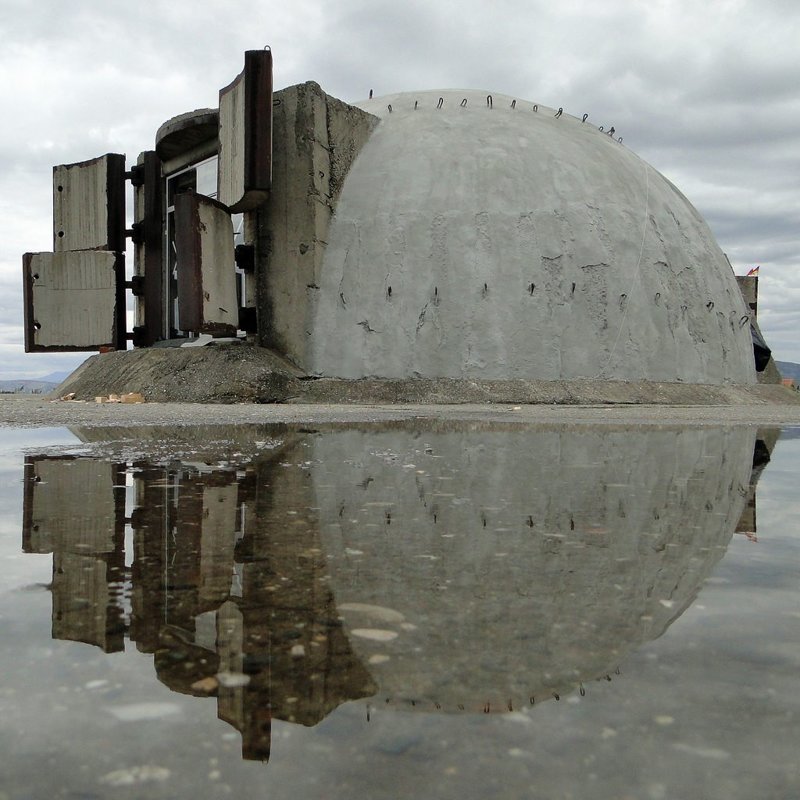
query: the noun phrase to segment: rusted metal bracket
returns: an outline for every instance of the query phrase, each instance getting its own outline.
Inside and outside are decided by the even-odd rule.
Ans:
[[[145,234],[143,221],[138,221],[133,223],[131,228],[126,230],[126,237],[130,238],[133,243],[138,245],[144,242]]]
[[[130,280],[125,282],[125,288],[130,289],[133,295],[137,297],[141,297],[144,296],[146,281],[145,276],[141,275],[133,275]]]
[[[134,347],[147,347],[150,343],[150,338],[148,334],[147,326],[134,326],[131,333],[128,334],[127,339],[133,342]]]
[[[253,272],[255,269],[255,246],[248,244],[241,244],[235,246],[234,257],[236,266],[246,272]]]
[[[145,174],[144,165],[138,164],[137,165],[133,165],[129,171],[125,172],[125,178],[130,181],[133,187],[139,187],[145,184]]]
[[[239,312],[238,329],[249,333],[257,333],[258,329],[257,318],[257,309],[254,307],[240,307]]]

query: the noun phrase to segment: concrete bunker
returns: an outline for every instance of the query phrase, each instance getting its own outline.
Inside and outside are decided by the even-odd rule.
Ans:
[[[154,150],[143,152],[129,171],[120,153],[54,168],[54,252],[24,255],[25,350],[119,350],[239,340],[270,350],[301,376],[352,379],[499,381],[644,381],[695,384],[753,384],[757,381],[751,332],[756,308],[745,303],[730,265],[700,215],[668,180],[625,147],[622,140],[582,119],[515,98],[472,91],[422,91],[346,104],[309,82],[273,92],[271,51],[247,51],[243,72],[220,92],[220,109],[202,109],[170,119],[157,132]],[[133,226],[125,229],[125,180],[134,186]],[[133,327],[127,327],[126,292],[133,294]],[[126,239],[133,241],[133,267],[125,271]]]

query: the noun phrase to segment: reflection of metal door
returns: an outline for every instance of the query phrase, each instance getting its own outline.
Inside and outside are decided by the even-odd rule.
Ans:
[[[125,568],[125,498],[123,465],[95,459],[68,457],[32,456],[25,459],[23,522],[23,551],[29,553],[53,553],[53,577],[51,588],[53,608],[52,629],[53,638],[83,642],[98,646],[106,652],[115,652],[124,650],[125,617],[122,587],[130,577]]]

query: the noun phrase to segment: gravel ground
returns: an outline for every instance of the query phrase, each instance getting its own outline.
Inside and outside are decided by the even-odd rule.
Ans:
[[[800,406],[772,404],[716,406],[608,405],[515,405],[507,404],[417,405],[337,404],[289,405],[241,404],[227,405],[178,403],[112,404],[66,401],[50,401],[41,397],[5,395],[0,402],[0,426],[19,427],[108,427],[222,425],[235,425],[281,423],[313,425],[320,424],[357,424],[411,420],[427,420],[502,424],[727,425],[774,426],[800,425]]]

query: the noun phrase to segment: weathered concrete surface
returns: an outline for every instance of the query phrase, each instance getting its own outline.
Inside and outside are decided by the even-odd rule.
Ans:
[[[108,154],[89,161],[57,166],[53,170],[53,252],[98,249],[116,251],[125,250],[125,212],[124,208],[125,174],[125,156],[118,154]]]
[[[117,339],[117,321],[115,317],[116,279],[117,255],[111,252],[95,250],[31,253],[23,256],[23,270],[25,309],[25,337],[27,351],[50,349],[54,350],[79,348],[96,349],[100,346],[113,346]]]
[[[729,265],[699,214],[670,182],[613,138],[589,124],[547,108],[495,95],[491,111],[483,91],[431,91],[382,97],[359,105],[382,119],[348,174],[331,228],[312,331],[312,372],[325,376],[552,380],[597,379],[668,381],[715,384],[756,382],[746,309]]]
[[[176,249],[180,254],[181,262],[177,278],[177,290],[179,314],[178,326],[183,330],[235,336],[238,325],[238,304],[231,216],[223,205],[212,199],[194,192],[183,192],[175,197]]]
[[[510,403],[576,405],[610,404],[701,405],[719,405],[761,403],[794,404],[800,406],[800,395],[782,386],[686,384],[645,381],[599,381],[583,380],[559,381],[423,379],[391,380],[370,379],[354,380],[320,379],[302,383],[300,394],[290,402],[421,403],[425,404],[458,403]]]
[[[747,276],[737,276],[736,279],[746,305],[750,310],[752,323],[760,335],[764,338],[759,325],[757,316],[758,306],[758,276],[745,275]],[[768,384],[781,384],[782,377],[773,357],[771,356],[765,369],[757,373],[758,382]]]
[[[322,267],[329,226],[344,180],[353,161],[378,121],[374,116],[326,95],[317,83],[309,82],[276,92],[273,110],[273,174],[270,200],[257,213],[257,273],[260,343],[275,350],[300,367],[308,369],[308,341],[320,288]]]
[[[218,198],[234,213],[252,210],[268,198],[271,181],[272,135],[271,120],[273,109],[272,76],[272,55],[270,50],[245,51],[244,69],[235,80],[219,92],[219,127]]]
[[[185,348],[153,348],[104,354],[90,358],[55,391],[57,397],[74,392],[77,399],[90,400],[101,395],[141,392],[149,402],[224,403],[244,402],[386,404],[405,403],[428,404],[507,403],[575,405],[586,404],[738,405],[783,404],[800,408],[800,394],[780,385],[696,385],[640,381],[561,381],[421,379],[394,380],[366,379],[361,380],[307,379],[302,373],[267,349],[243,344]]]

